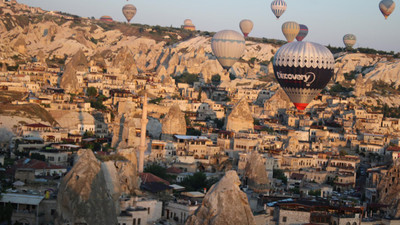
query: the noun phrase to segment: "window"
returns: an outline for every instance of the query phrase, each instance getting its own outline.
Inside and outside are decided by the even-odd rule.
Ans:
[[[148,209],[148,214],[150,214],[150,206]]]
[[[133,225],[136,225],[136,218],[134,218],[133,221]]]
[[[282,218],[282,222],[286,222],[287,221],[287,217],[285,216]]]
[[[138,225],[141,225],[141,218],[138,218]]]

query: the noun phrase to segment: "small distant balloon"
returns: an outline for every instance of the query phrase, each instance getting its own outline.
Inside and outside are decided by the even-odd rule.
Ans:
[[[135,15],[137,11],[137,9],[134,5],[130,4],[126,4],[123,8],[122,10],[123,14],[127,20],[129,24],[130,21]]]
[[[335,62],[333,55],[326,47],[316,43],[299,41],[285,44],[275,54],[273,61],[274,74],[280,85],[298,110],[304,110],[313,99],[317,95],[323,90],[328,83],[333,75]]]
[[[355,45],[356,41],[356,36],[353,34],[347,34],[345,35],[344,35],[343,39],[344,45],[345,43],[346,48],[351,48]]]
[[[284,35],[288,42],[292,42],[299,33],[300,29],[300,28],[299,24],[293,21],[287,21],[289,22],[285,22],[282,26],[282,31]]]
[[[306,25],[300,24],[299,23],[300,29],[300,30],[297,36],[296,35],[296,40],[299,41],[301,41],[307,36],[308,32],[308,27]]]
[[[221,65],[224,69],[228,70],[239,60],[243,53],[245,49],[245,40],[243,36],[239,33],[235,31],[231,30],[223,30],[216,33],[213,37],[211,41],[211,45],[212,51]]]
[[[379,7],[381,12],[385,18],[386,20],[389,15],[390,17],[390,14],[394,11],[395,7],[395,2],[391,0],[383,0],[379,3]]]
[[[245,19],[240,22],[239,26],[244,36],[247,37],[250,32],[252,31],[253,27],[253,22],[251,20]]]
[[[285,11],[287,7],[287,5],[285,1],[283,0],[274,0],[271,4],[271,9],[274,14],[275,15],[278,20]]]

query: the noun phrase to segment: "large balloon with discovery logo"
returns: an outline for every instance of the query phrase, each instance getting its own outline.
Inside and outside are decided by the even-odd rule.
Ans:
[[[307,106],[322,90],[327,85],[334,73],[334,58],[331,52],[325,47],[319,44],[300,41],[302,42],[293,42],[283,45],[275,54],[273,62],[274,74],[279,83],[298,110],[304,110]]]

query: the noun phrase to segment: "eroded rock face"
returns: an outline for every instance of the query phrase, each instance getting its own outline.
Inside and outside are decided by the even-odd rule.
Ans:
[[[267,191],[270,187],[270,183],[263,158],[257,151],[254,151],[250,153],[245,169],[245,176],[247,179],[247,185],[256,192],[263,192]]]
[[[346,73],[350,73],[353,71],[360,72],[363,67],[372,65],[377,62],[377,58],[376,57],[372,57],[366,54],[358,53],[354,53],[350,54],[346,54],[336,59],[334,81],[337,82],[341,82],[345,80],[344,74]]]
[[[362,75],[363,74],[358,74],[358,75],[355,81],[354,94],[356,96],[365,96],[366,93],[371,91],[372,90],[372,86],[373,84],[371,80],[365,80]]]
[[[231,131],[238,132],[242,130],[253,130],[254,128],[252,113],[251,112],[248,104],[246,100],[246,99],[243,98],[235,105],[232,111],[228,116],[227,119],[226,130]]]
[[[101,169],[101,164],[96,158],[91,150],[80,150],[78,154],[80,156],[72,169],[63,179],[60,185],[57,200],[57,208],[58,216],[56,224],[62,224],[66,222],[72,224],[78,223],[97,224],[116,224],[117,222],[116,203],[107,188],[106,181],[103,171]]]
[[[394,218],[400,218],[400,186],[398,182],[400,175],[400,160],[396,160],[388,171],[386,176],[382,176],[381,180],[378,185],[377,188],[379,198],[379,202],[385,205],[389,205],[389,215]]]
[[[282,88],[279,88],[277,92],[269,99],[264,103],[264,111],[265,111],[267,115],[274,116],[278,113],[278,110],[283,109],[288,109],[292,107],[293,107],[293,105],[289,98],[286,94]]]
[[[201,206],[196,210],[194,214],[190,216],[185,224],[188,225],[234,225],[238,224],[245,225],[255,225],[255,221],[248,202],[246,194],[240,190],[239,186],[241,183],[236,172],[231,170],[227,172],[223,178],[217,183],[213,185],[206,195]]]
[[[110,161],[102,162],[98,161],[91,150],[80,150],[74,166],[70,172],[64,177],[61,183],[57,200],[57,209],[58,213],[57,224],[62,224],[65,222],[72,224],[78,223],[95,224],[116,224],[119,211],[118,199],[123,194],[135,194],[139,187],[139,183],[137,171],[137,167],[136,152],[131,150],[121,151],[117,153],[129,160],[121,161]]]
[[[133,53],[127,48],[129,47],[123,47],[123,48],[119,50],[117,56],[113,59],[111,67],[112,69],[116,70],[117,73],[119,73],[127,75],[130,79],[134,76],[138,74],[138,70],[135,62]]]
[[[77,77],[77,73],[78,71],[83,72],[87,72],[88,68],[88,62],[82,50],[79,50],[71,59],[66,65],[66,68],[61,79],[60,83],[60,87],[66,90],[66,92],[72,93],[76,93],[80,91],[80,87],[79,82]]]
[[[365,78],[373,81],[377,81],[381,80],[385,82],[385,83],[392,84],[393,81],[396,87],[400,86],[400,60],[397,60],[393,62],[381,62],[376,64],[372,70],[365,75]]]
[[[165,137],[175,135],[173,134],[178,134],[182,135],[186,134],[186,125],[185,114],[180,110],[179,105],[173,105],[170,109],[168,113],[166,115],[162,120],[162,134],[163,138]]]

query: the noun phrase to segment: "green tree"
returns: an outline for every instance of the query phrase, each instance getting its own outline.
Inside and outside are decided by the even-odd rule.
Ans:
[[[193,128],[188,128],[186,134],[186,135],[201,136],[201,131]]]
[[[221,80],[221,76],[218,74],[214,75],[211,77],[211,79],[212,83],[217,84],[219,84]]]
[[[46,160],[45,156],[38,153],[32,153],[30,156],[31,159],[36,159],[42,161],[46,161]]]
[[[286,186],[287,182],[287,178],[284,174],[283,170],[279,169],[274,169],[273,172],[273,178],[275,178],[281,180],[282,180],[282,181]]]
[[[317,196],[321,196],[321,190],[319,189],[317,190],[310,190],[308,193],[309,195],[319,197]]]
[[[150,173],[159,177],[163,179],[168,179],[168,174],[167,176],[166,168],[154,163],[148,166],[143,170],[145,171],[143,172]]]
[[[94,87],[89,87],[87,90],[87,96],[92,97],[96,97],[97,95],[97,89]]]
[[[180,185],[184,186],[188,191],[200,191],[204,189],[205,188],[209,189],[213,183],[214,182],[216,182],[215,178],[214,180],[207,181],[207,177],[204,173],[200,172],[196,172],[191,176],[184,178]]]
[[[216,118],[214,119],[214,123],[215,123],[217,128],[220,129],[222,129],[224,125],[225,121],[225,118],[220,119]]]

